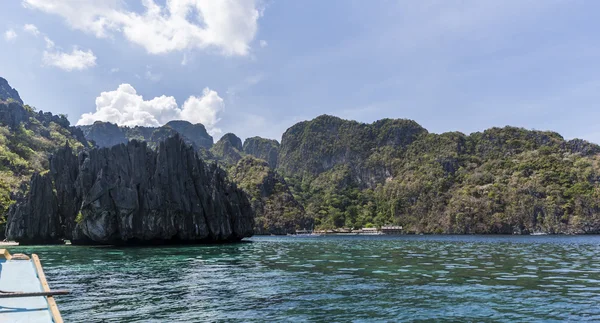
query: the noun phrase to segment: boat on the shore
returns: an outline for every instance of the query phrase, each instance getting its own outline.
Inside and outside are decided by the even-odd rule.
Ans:
[[[12,255],[5,249],[0,249],[0,322],[54,323],[63,323],[62,319],[54,298],[55,295],[63,295],[69,292],[63,290],[51,291],[46,280],[39,258],[36,254],[32,254],[31,257],[23,254],[16,254]]]

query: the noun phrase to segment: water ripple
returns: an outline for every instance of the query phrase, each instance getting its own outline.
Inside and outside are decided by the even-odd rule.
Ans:
[[[600,321],[600,237],[531,237],[419,236],[415,237],[339,237],[293,238],[258,237],[247,243],[218,246],[193,246],[150,248],[103,248],[60,246],[13,248],[13,252],[34,252],[40,255],[51,285],[54,289],[70,289],[72,294],[58,298],[58,304],[67,322],[194,322],[233,321],[254,322],[275,321],[316,322],[421,321],[443,320],[456,321]]]

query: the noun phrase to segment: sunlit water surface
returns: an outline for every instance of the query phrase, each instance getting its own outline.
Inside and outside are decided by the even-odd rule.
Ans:
[[[549,236],[397,236],[330,236],[326,237],[255,237],[244,243],[225,245],[131,248],[58,246],[10,248],[11,252],[35,252],[40,256],[52,289],[70,289],[71,295],[58,297],[58,304],[66,322],[133,322],[292,321],[296,322],[431,321],[600,321],[600,236],[561,237]]]

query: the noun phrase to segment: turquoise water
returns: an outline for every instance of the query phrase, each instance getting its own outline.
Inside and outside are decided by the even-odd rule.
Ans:
[[[9,248],[13,252],[36,252],[41,258],[52,289],[71,289],[72,295],[58,297],[58,304],[66,322],[186,322],[241,321],[255,322],[272,321],[316,322],[419,321],[521,321],[600,321],[600,236],[561,237],[549,236],[504,237],[488,236],[402,236],[398,237],[366,236],[331,237],[256,237],[245,243],[226,245],[138,248],[83,247],[69,246],[27,247]]]

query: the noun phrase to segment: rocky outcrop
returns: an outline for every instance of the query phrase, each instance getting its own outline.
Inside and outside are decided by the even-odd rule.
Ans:
[[[591,156],[600,153],[600,146],[581,139],[573,139],[566,142],[564,142],[562,148],[567,149],[574,153],[578,153],[587,156]]]
[[[247,154],[263,160],[267,161],[270,167],[275,168],[277,167],[278,156],[279,152],[279,143],[275,140],[258,137],[253,137],[245,139],[243,146],[243,152]]]
[[[14,101],[20,104],[23,104],[23,102],[19,95],[18,91],[10,86],[7,80],[1,77],[0,78],[0,101]]]
[[[206,130],[205,126],[199,123],[197,124],[193,124],[187,121],[175,120],[167,123],[164,127],[168,127],[174,130],[179,133],[183,137],[190,141],[198,148],[210,149],[213,145],[213,139]]]
[[[51,175],[54,179],[55,199],[59,198],[54,208],[48,208],[48,217],[60,220],[65,229],[64,236],[76,244],[121,244],[221,242],[238,241],[253,234],[254,216],[246,194],[234,184],[226,180],[224,171],[214,164],[206,165],[197,155],[192,147],[186,144],[178,135],[159,144],[156,150],[150,149],[145,142],[133,141],[111,147],[83,151],[76,158],[67,146],[51,159]],[[12,211],[8,220],[10,228],[35,215],[31,212],[40,204],[30,203],[31,207]],[[7,230],[8,238],[18,241],[20,237]],[[40,196],[33,201],[41,203]]]
[[[15,102],[10,102],[8,103],[4,102],[0,102],[0,125],[5,125],[12,129],[16,129],[21,123],[29,119],[29,114],[27,110],[20,104]]]
[[[31,180],[30,190],[26,198],[14,204],[9,208],[8,217],[8,221],[6,227],[6,237],[10,240],[17,241],[22,244],[44,244],[61,242],[63,237],[56,196],[53,190],[52,179],[49,174],[44,175],[34,174]]]
[[[123,143],[127,143],[129,139],[125,136],[125,132],[118,126],[109,122],[96,121],[93,125],[79,126],[87,139],[95,142],[98,147],[111,147]]]
[[[283,234],[294,233],[300,229],[312,229],[313,225],[313,220],[306,216],[304,209],[300,203],[296,201],[293,195],[289,189],[283,177],[277,173],[263,160],[258,159],[251,156],[246,156],[238,162],[231,172],[231,178],[245,191],[250,195],[252,207],[255,212],[256,217],[255,234]]]
[[[76,222],[76,217],[79,212],[81,204],[81,195],[77,193],[75,186],[76,181],[79,174],[79,168],[77,156],[73,152],[68,142],[65,147],[56,152],[50,159],[50,173],[54,181],[54,186],[56,190],[57,208],[58,217],[63,226],[63,237],[68,240],[72,240],[72,234],[75,228]]]
[[[283,134],[277,167],[281,171],[287,175],[305,174],[313,178],[338,166],[346,166],[350,168],[354,182],[361,187],[374,187],[385,180],[385,176],[373,177],[373,174],[387,174],[389,166],[373,163],[373,160],[381,160],[380,155],[389,153],[398,154],[428,131],[412,120],[402,119],[383,119],[370,124],[361,123],[327,115],[323,115],[311,120],[298,123],[290,128]],[[364,172],[366,165],[370,168],[370,172]]]
[[[95,141],[98,147],[111,147],[120,143],[125,143],[130,140],[147,141],[153,148],[157,146],[159,142],[175,134],[179,134],[186,142],[198,150],[207,150],[211,148],[213,144],[213,138],[208,134],[203,124],[193,124],[187,121],[174,120],[169,122],[163,126],[159,127],[136,126],[132,127],[119,126],[111,123],[98,121],[91,125],[87,125],[79,126],[87,139]]]
[[[210,151],[216,159],[226,165],[234,165],[243,157],[242,152],[243,148],[242,144],[241,139],[232,133],[226,133],[210,150]]]
[[[162,126],[164,127],[157,128],[152,132],[149,140],[145,140],[152,149],[155,149],[159,143],[171,137],[178,135],[183,139],[185,143],[192,146],[196,151],[202,160],[208,161],[207,160],[213,161],[214,157],[210,151],[206,147],[201,145],[196,141],[191,140],[190,138],[182,135],[176,130],[168,126]],[[212,136],[209,143],[212,145]],[[202,144],[205,145],[206,141]]]

